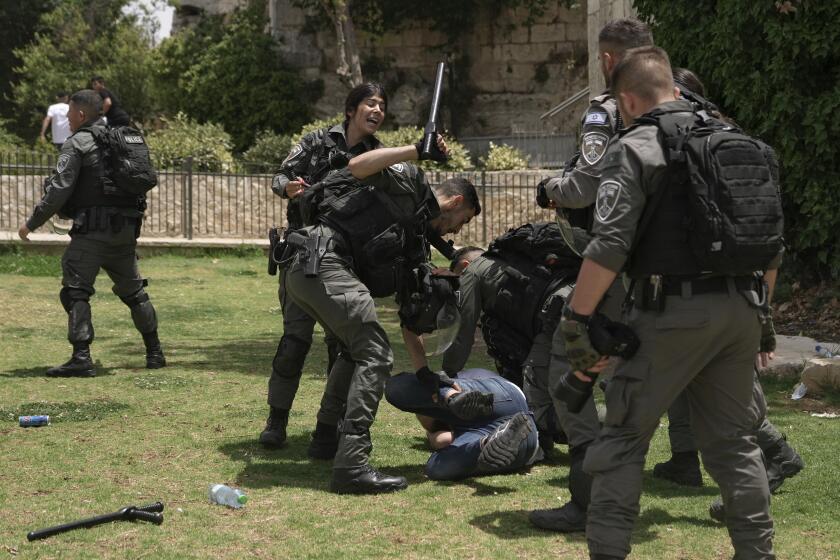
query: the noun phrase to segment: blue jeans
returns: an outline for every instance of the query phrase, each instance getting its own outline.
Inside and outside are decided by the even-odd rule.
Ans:
[[[492,372],[481,369],[471,369],[460,373],[456,380],[463,391],[479,391],[494,394],[494,402],[491,417],[468,421],[458,418],[442,405],[448,388],[439,389],[438,402],[434,402],[431,395],[426,391],[413,373],[404,373],[391,377],[386,384],[385,396],[389,403],[401,410],[430,417],[449,425],[453,432],[453,442],[446,448],[433,452],[426,465],[426,473],[432,480],[454,480],[478,474],[490,474],[502,471],[477,471],[477,465],[482,439],[491,434],[514,415],[520,412],[527,413],[532,430],[521,444],[515,460],[505,471],[516,470],[530,463],[538,447],[537,429],[523,392],[512,383]]]

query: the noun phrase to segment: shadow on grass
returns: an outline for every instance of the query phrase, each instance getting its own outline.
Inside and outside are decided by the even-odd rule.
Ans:
[[[470,520],[471,525],[498,538],[507,539],[527,538],[539,535],[554,538],[561,535],[567,542],[585,542],[585,536],[584,532],[563,534],[538,529],[528,522],[528,510],[512,510],[510,511],[499,511],[477,516]],[[657,527],[674,524],[685,524],[700,527],[721,527],[712,520],[679,515],[675,516],[660,508],[650,508],[644,510],[636,521],[632,539],[634,544],[650,541],[658,537]]]
[[[680,496],[689,497],[697,496],[720,497],[720,491],[714,484],[701,487],[692,487],[680,485],[661,479],[653,477],[652,471],[647,471],[644,473],[643,486],[644,493],[658,497],[669,498]]]
[[[473,491],[472,496],[477,497],[494,496],[516,492],[516,489],[508,486],[498,486],[487,483],[479,477],[475,477],[454,481],[442,481],[438,483],[448,487],[455,486],[462,487],[466,492],[466,488],[471,488]],[[500,476],[498,475],[490,475],[493,476]]]
[[[203,341],[196,343],[173,341],[165,343],[165,349],[176,357],[170,363],[186,369],[213,370],[220,370],[257,375],[264,378],[271,372],[271,363],[276,349],[277,341],[272,337],[242,339],[234,338],[217,342],[211,341]]]
[[[296,434],[289,437],[284,447],[280,449],[267,449],[252,439],[235,441],[221,445],[218,449],[233,460],[245,463],[244,468],[237,474],[236,482],[246,487],[255,488],[269,488],[278,486],[328,491],[329,482],[332,475],[332,461],[312,460],[306,454],[310,439],[309,434]],[[389,474],[405,476],[410,484],[429,482],[423,473],[423,465],[385,465],[375,464],[376,469]]]
[[[60,364],[45,365],[11,370],[0,373],[0,377],[13,377],[18,378],[41,377],[47,377],[45,371]],[[114,370],[123,368],[119,367],[103,367],[101,363],[98,361],[94,364],[96,372],[96,376],[92,378],[78,377],[51,377],[50,379],[60,380],[65,379],[95,379],[95,377],[103,377],[115,375]]]

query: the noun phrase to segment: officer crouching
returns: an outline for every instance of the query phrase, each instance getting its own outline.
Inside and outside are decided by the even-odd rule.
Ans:
[[[148,282],[138,274],[135,238],[139,236],[146,198],[124,191],[106,179],[109,174],[107,150],[96,143],[94,136],[102,137],[106,126],[101,120],[102,98],[94,90],[80,90],[70,97],[68,120],[73,134],[63,145],[53,175],[46,180],[43,197],[19,232],[21,239],[27,240],[29,233],[46,223],[55,213],[74,220],[70,234],[71,240],[62,258],[62,287],[59,298],[68,316],[68,340],[73,346],[73,354],[69,361],[46,372],[48,376],[95,376],[95,370],[90,353],[90,345],[94,338],[89,299],[95,293],[94,283],[100,268],[104,268],[114,283],[113,291],[129,308],[135,326],[142,335],[146,349],[146,367],[152,369],[164,367],[166,363],[158,336],[155,310],[144,289]]]
[[[752,296],[759,283],[750,271],[767,270],[763,280],[772,285],[781,252],[781,208],[777,188],[758,143],[678,99],[667,54],[656,46],[630,50],[614,70],[611,84],[625,123],[633,123],[608,150],[597,198],[593,239],[588,246],[571,302],[564,310],[561,325],[576,384],[589,384],[605,363],[592,336],[595,307],[622,268],[635,282],[635,301],[627,319],[641,341],[637,353],[619,364],[606,392],[607,413],[602,431],[587,451],[583,468],[594,477],[586,531],[591,560],[624,559],[629,553],[633,525],[638,514],[645,454],[663,413],[684,389],[688,397],[692,424],[706,468],[722,490],[726,520],[736,559],[774,559],[767,476],[752,429],[755,419],[751,408],[754,358],[761,348],[762,312]],[[722,204],[717,206],[723,221],[751,220],[751,227],[717,231],[703,228],[713,222],[699,219],[694,201],[700,175],[707,181],[705,192],[732,193],[743,187],[756,196],[728,199],[735,211]],[[738,156],[714,160],[725,168],[713,182],[701,170],[688,174],[686,155],[697,146],[723,146],[719,138],[735,140]],[[749,233],[747,249],[737,259],[712,266],[698,244],[708,231],[735,235],[734,246],[725,238],[723,247],[741,249],[742,233]],[[674,142],[673,130],[685,135],[686,143]],[[702,244],[714,256],[720,244]],[[697,145],[692,130],[707,132]]]
[[[317,224],[290,235],[288,242],[300,247],[286,274],[286,290],[291,299],[338,339],[351,367],[335,367],[328,378],[320,419],[330,398],[346,401],[346,410],[339,424],[339,444],[334,460],[330,490],[339,493],[377,493],[404,489],[407,485],[405,477],[384,475],[368,464],[372,445],[369,432],[393,364],[393,355],[386,332],[379,322],[373,298],[396,294],[402,278],[419,265],[429,260],[429,246],[425,235],[455,233],[481,210],[474,186],[464,179],[452,179],[430,188],[421,169],[407,162],[418,159],[419,146],[376,149],[353,158],[347,167],[324,180],[324,200],[319,204]],[[446,145],[439,136],[435,158],[445,159]],[[404,331],[403,337],[418,336]],[[341,409],[341,402],[330,408]]]

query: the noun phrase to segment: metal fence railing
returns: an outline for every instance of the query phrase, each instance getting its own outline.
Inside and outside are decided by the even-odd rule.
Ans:
[[[149,193],[142,237],[222,238],[239,239],[264,238],[270,227],[284,225],[286,220],[286,200],[274,195],[270,188],[271,174],[194,172],[188,158],[182,170],[159,172],[159,185]],[[483,246],[509,228],[528,222],[551,219],[553,213],[535,206],[533,189],[542,178],[554,172],[533,170],[503,172],[430,172],[425,175],[433,185],[452,177],[464,177],[476,185],[483,211],[454,237],[457,245],[471,244]],[[0,230],[15,231],[30,214],[43,192],[43,179],[52,172],[55,156],[11,154],[0,154]]]
[[[518,132],[507,135],[472,137],[462,137],[457,139],[469,150],[473,164],[478,164],[481,158],[488,154],[491,142],[497,145],[506,145],[513,146],[529,156],[529,168],[552,169],[562,167],[566,161],[572,157],[577,149],[577,142],[575,134],[539,132]]]

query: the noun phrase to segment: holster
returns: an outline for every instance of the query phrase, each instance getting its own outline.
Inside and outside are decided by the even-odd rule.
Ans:
[[[277,274],[278,265],[278,261],[276,258],[278,245],[285,244],[281,239],[283,228],[273,227],[269,229],[268,235],[269,241],[268,264],[268,268],[267,270],[268,274],[273,276]]]
[[[299,257],[305,276],[309,278],[317,277],[319,273],[321,261],[328,248],[329,243],[333,238],[323,236],[319,230],[309,231],[309,236],[297,231],[288,234],[285,241],[294,251],[302,251]]]

